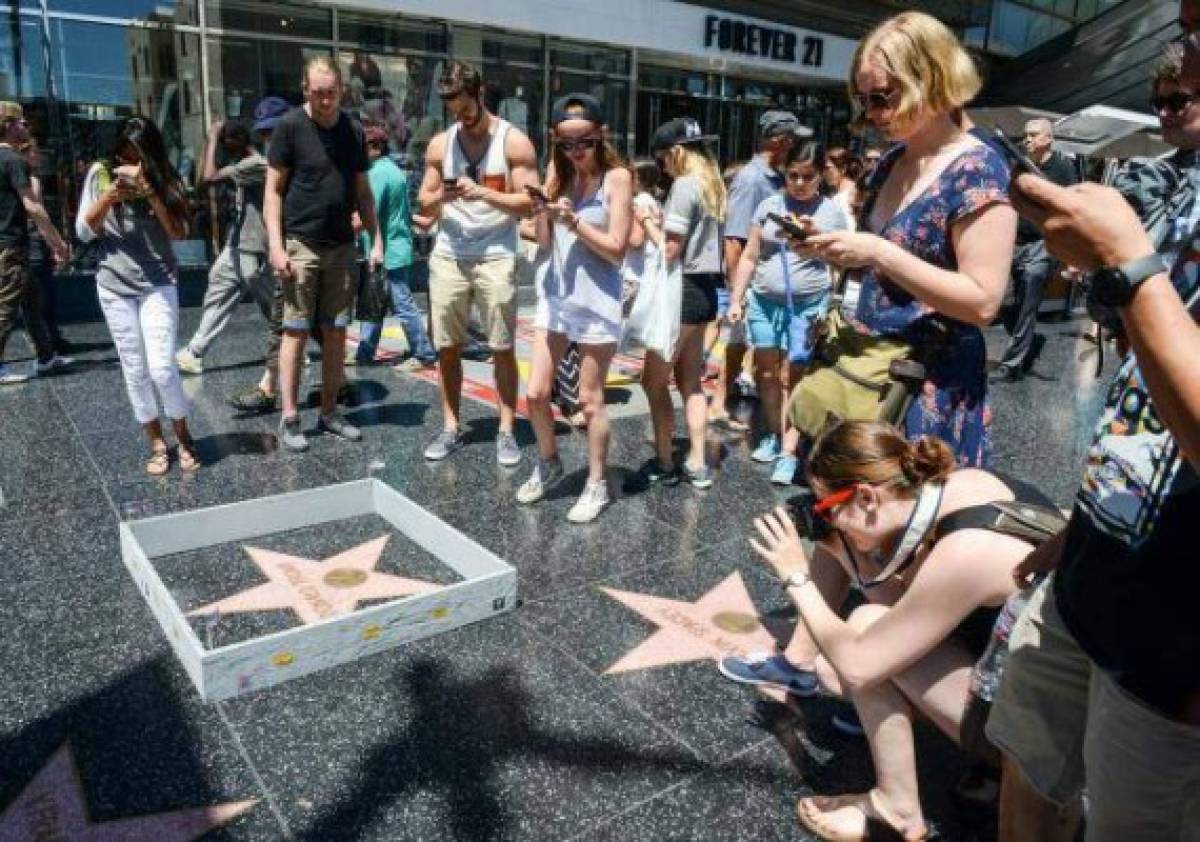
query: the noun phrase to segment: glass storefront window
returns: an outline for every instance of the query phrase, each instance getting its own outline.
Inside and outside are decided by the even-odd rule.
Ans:
[[[483,75],[485,105],[494,113],[507,120],[530,138],[540,158],[544,156],[546,149],[546,132],[543,116],[543,89],[544,45],[541,37],[513,35],[474,28],[454,26],[452,43],[454,58],[478,65]]]
[[[615,146],[627,155],[632,145],[628,135],[630,86],[628,76],[630,60],[628,51],[603,48],[591,45],[554,41],[550,43],[549,55],[550,59],[551,101],[567,93],[587,93],[593,96],[602,104],[607,118],[609,134]]]
[[[593,45],[556,43],[551,52],[551,62],[553,66],[616,75],[628,75],[630,61],[628,51],[616,49],[606,49]]]
[[[124,19],[170,19],[178,12],[190,12],[194,10],[196,0],[105,0],[101,3],[96,0],[48,0],[47,7],[52,12],[85,14]],[[37,6],[36,0],[28,5]],[[180,22],[194,22],[191,20],[180,20]]]
[[[309,3],[260,2],[256,0],[204,0],[206,9],[206,23],[208,27],[322,40],[329,40],[333,38],[332,10]]]
[[[358,113],[363,119],[383,125],[388,129],[392,152],[401,154],[405,163],[417,170],[423,165],[424,153],[430,139],[445,127],[444,110],[436,89],[437,78],[441,73],[443,59],[437,56],[391,55],[354,50],[341,52],[340,59],[347,83],[344,106]]]
[[[46,96],[46,77],[42,38],[42,24],[40,18],[12,14],[0,30],[0,99],[15,100],[26,102]]]
[[[990,51],[997,54],[1014,56],[1019,55],[1070,29],[1073,24],[1068,20],[1030,9],[1005,0],[996,0],[992,10],[988,47]]]
[[[52,167],[58,178],[47,181],[47,192],[58,193],[52,198],[69,232],[83,177],[90,163],[109,154],[122,118],[139,113],[152,119],[161,130],[171,163],[176,167],[190,191],[194,186],[196,166],[202,151],[206,130],[201,99],[200,36],[186,32],[50,18],[50,49],[57,94],[63,104],[51,117],[51,129],[45,145],[48,169]],[[198,206],[192,234],[194,241],[202,241],[210,230],[204,210]]]
[[[372,52],[411,52],[445,54],[448,49],[448,36],[446,27],[439,23],[409,20],[396,16],[387,18],[360,14],[352,12],[339,12],[338,23],[340,44],[351,45]]]

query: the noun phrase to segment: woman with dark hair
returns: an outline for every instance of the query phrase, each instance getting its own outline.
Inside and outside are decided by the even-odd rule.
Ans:
[[[632,201],[632,175],[617,152],[605,139],[602,105],[588,94],[569,94],[554,103],[551,120],[553,156],[544,199],[535,196],[536,232],[540,247],[551,256],[538,297],[532,364],[526,394],[530,420],[537,436],[539,457],[531,475],[516,493],[519,503],[540,501],[550,486],[562,479],[564,472],[557,450],[550,404],[554,373],[569,343],[578,344],[580,358],[578,400],[587,422],[589,465],[587,484],[567,518],[580,524],[595,519],[610,502],[605,475],[610,432],[603,391],[609,366],[621,335],[622,267],[629,237]]]
[[[188,472],[199,467],[187,422],[187,406],[175,360],[178,320],[177,267],[170,241],[183,238],[188,232],[188,206],[179,176],[169,162],[160,130],[148,118],[137,116],[127,118],[119,130],[110,159],[93,163],[86,177],[76,221],[76,234],[82,242],[99,241],[100,259],[96,275],[99,300],[119,355],[131,405],[150,442],[151,456],[144,468],[155,477],[169,470],[169,457],[159,417],[158,400],[171,421],[178,444],[179,467]]]
[[[1036,546],[1032,531],[1022,539],[1002,525],[1004,516],[1032,517],[1034,507],[1059,522],[1054,503],[1032,487],[973,468],[956,468],[956,456],[942,440],[927,435],[910,442],[896,427],[876,422],[845,422],[828,429],[816,442],[808,460],[808,476],[815,499],[808,512],[828,525],[810,559],[789,513],[782,508],[755,521],[758,537],[751,545],[779,576],[798,611],[800,623],[786,653],[723,659],[719,669],[729,678],[743,683],[778,686],[812,695],[818,682],[828,693],[851,698],[869,741],[876,774],[876,787],[865,793],[832,797],[808,796],[797,803],[798,819],[822,840],[876,839],[872,825],[885,825],[903,840],[924,840],[929,832],[919,802],[912,720],[919,714],[968,751],[994,763],[996,757],[982,730],[1007,651],[1002,644],[1020,598],[1004,608],[1018,590],[1012,571]],[[852,586],[858,587],[868,600],[843,620],[838,612]]]
[[[820,195],[819,188],[826,154],[818,143],[809,142],[793,145],[785,160],[785,189],[763,200],[754,212],[745,245],[732,279],[728,318],[731,324],[746,320],[748,337],[754,350],[754,375],[765,418],[765,434],[751,455],[754,461],[774,464],[771,481],[785,486],[791,483],[798,467],[795,451],[799,443],[799,433],[786,429],[783,395],[799,379],[804,366],[790,362],[800,349],[790,347],[797,339],[790,330],[793,318],[815,323],[827,311],[832,280],[830,267],[820,259],[800,254],[787,246],[787,236],[772,218],[811,219],[816,227],[827,232],[847,229],[846,215],[833,200]]]
[[[855,230],[856,226],[853,214],[856,201],[857,183],[864,171],[862,160],[843,147],[834,147],[827,150],[823,172],[823,178],[830,197],[849,219],[849,230]]]

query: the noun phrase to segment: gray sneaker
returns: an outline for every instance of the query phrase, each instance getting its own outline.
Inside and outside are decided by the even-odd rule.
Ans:
[[[198,357],[191,352],[190,347],[185,346],[176,353],[176,362],[178,370],[183,374],[196,375],[203,374],[204,366],[202,358]]]
[[[497,460],[500,465],[506,467],[513,467],[521,463],[521,453],[513,433],[500,431],[497,436],[496,441]]]
[[[464,446],[464,441],[457,431],[444,429],[429,443],[424,452],[424,457],[431,461],[439,461],[446,458]]]
[[[606,481],[602,480],[594,483],[589,482],[567,516],[568,521],[575,523],[588,523],[596,518],[610,502]]]
[[[548,461],[544,461],[539,458],[529,478],[521,485],[516,494],[516,498],[519,503],[528,504],[536,502],[542,499],[549,488],[561,481],[565,474],[561,459],[556,456]]]
[[[335,412],[329,415],[323,415],[319,417],[317,428],[319,432],[348,441],[355,442],[361,441],[362,435],[360,430],[345,420],[342,416]]]
[[[289,417],[282,417],[277,432],[277,437],[282,447],[291,452],[305,452],[308,448],[308,441],[301,429],[299,415]]]
[[[66,357],[55,354],[46,361],[36,361],[35,370],[38,376],[44,376],[52,374],[61,369],[71,366],[76,361],[72,358]]]
[[[707,464],[697,469],[690,467],[685,460],[681,467],[682,477],[694,487],[700,489],[706,489],[711,487],[714,481],[712,469]]]

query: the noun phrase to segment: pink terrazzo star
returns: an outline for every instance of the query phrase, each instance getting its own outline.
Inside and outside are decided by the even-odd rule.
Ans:
[[[83,792],[69,747],[64,744],[0,816],[0,842],[25,842],[43,839],[67,842],[189,842],[226,823],[253,807],[258,801],[251,800],[96,823],[89,820]]]
[[[254,563],[270,581],[226,598],[192,610],[190,616],[218,613],[241,613],[291,608],[305,625],[351,614],[359,601],[400,597],[440,590],[440,585],[374,571],[389,536],[384,536],[364,543],[321,562],[247,546],[246,551]]]
[[[777,642],[763,626],[739,572],[735,571],[694,603],[605,588],[599,589],[660,627],[657,631],[607,669],[605,674],[611,674],[706,659],[716,660],[729,655],[743,656],[758,650],[774,651]]]

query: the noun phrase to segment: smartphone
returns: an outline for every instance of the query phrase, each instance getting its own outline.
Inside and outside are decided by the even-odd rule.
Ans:
[[[548,195],[539,187],[532,185],[525,185],[524,189],[530,196],[546,203],[550,202]]]
[[[789,237],[800,240],[805,239],[809,233],[807,229],[797,224],[790,219],[784,217],[776,213],[769,212],[766,217],[787,233]]]
[[[455,189],[458,183],[457,179],[447,178],[443,178],[442,183],[444,189]]]
[[[1045,179],[1045,174],[1023,149],[1010,139],[1000,127],[996,127],[992,134],[993,139],[1009,165],[1014,176],[1022,172],[1026,172]]]

